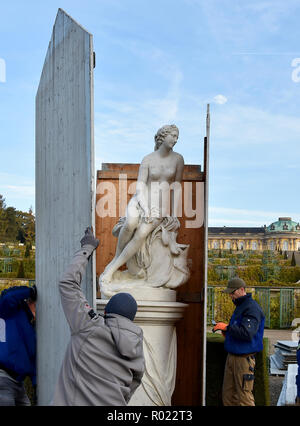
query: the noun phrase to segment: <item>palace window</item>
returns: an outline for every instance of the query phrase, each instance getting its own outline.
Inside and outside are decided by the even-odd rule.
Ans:
[[[216,241],[213,242],[213,247],[214,249],[218,249],[219,247],[219,243]]]
[[[286,251],[288,250],[288,241],[284,241],[283,244],[283,250]]]
[[[12,272],[12,264],[10,263],[6,263],[8,262],[4,263],[4,271],[5,273],[9,273]]]

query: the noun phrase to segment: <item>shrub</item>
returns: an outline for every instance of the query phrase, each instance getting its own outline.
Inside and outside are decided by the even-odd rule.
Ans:
[[[26,377],[24,381],[24,384],[25,390],[30,401],[32,406],[34,406],[37,404],[36,397],[36,389],[33,387],[31,379],[28,377]]]
[[[279,294],[278,296],[270,298],[270,328],[273,329],[279,329],[280,327],[280,301]]]
[[[218,281],[219,277],[219,276],[216,271],[215,268],[209,267],[208,268],[207,273],[207,277],[209,282],[214,281]]]
[[[227,354],[224,349],[224,339],[221,335],[209,334],[207,336],[206,363],[206,406],[222,406],[222,387],[224,370]],[[258,406],[269,406],[270,404],[268,365],[268,339],[264,337],[263,341],[264,347],[263,351],[257,354],[256,359],[255,373],[254,392],[255,404]]]
[[[19,266],[18,272],[17,274],[17,278],[25,278],[25,274],[24,265],[23,261],[22,261]]]
[[[235,308],[235,306],[232,301],[228,295],[223,293],[224,288],[219,288],[215,289],[214,294],[214,317],[216,321],[220,321],[229,322]]]
[[[26,249],[24,255],[25,259],[26,258],[30,257],[30,246],[28,245],[26,245]]]

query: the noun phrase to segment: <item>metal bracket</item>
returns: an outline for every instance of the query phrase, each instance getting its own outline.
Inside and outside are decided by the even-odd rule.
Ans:
[[[177,301],[179,302],[186,303],[203,303],[204,301],[204,287],[200,292],[190,293],[178,293],[177,297]]]

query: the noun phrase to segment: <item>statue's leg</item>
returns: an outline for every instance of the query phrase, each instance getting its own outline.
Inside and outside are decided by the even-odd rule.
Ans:
[[[169,246],[172,253],[172,254],[176,255],[180,254],[181,250],[180,250],[179,246],[176,241],[177,233],[178,232],[170,232],[170,235]]]
[[[109,282],[112,278],[113,274],[132,257],[135,255],[147,237],[158,225],[161,221],[161,219],[154,219],[151,223],[147,223],[143,222],[140,226],[135,232],[131,240],[129,241],[120,254],[114,261],[109,264],[109,268],[106,268],[102,276],[102,280]]]
[[[128,217],[121,230],[120,231],[115,255],[115,259],[119,257],[120,254],[131,239],[138,225],[138,220],[140,219],[133,217]]]
[[[111,262],[105,267],[104,273],[108,272],[111,268],[113,264],[119,256],[128,242],[129,242],[136,229],[138,225],[139,219],[139,213],[137,203],[133,197],[129,203],[127,207],[126,216],[126,220],[119,233],[117,245],[115,255]]]

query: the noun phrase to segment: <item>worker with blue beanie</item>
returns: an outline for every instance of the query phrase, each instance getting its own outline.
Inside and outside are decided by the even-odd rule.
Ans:
[[[89,305],[80,287],[83,274],[93,251],[98,248],[99,242],[94,236],[91,228],[87,228],[85,235],[81,241],[81,248],[75,254],[59,283],[59,288],[62,306],[70,328],[71,335],[55,390],[52,404],[62,406],[126,406],[141,382],[145,367],[143,351],[143,333],[140,327],[133,322],[137,309],[137,304],[134,298],[128,293],[118,293],[107,302],[105,315],[97,314]]]
[[[112,313],[113,314],[117,314],[125,317],[133,321],[135,317],[137,310],[137,305],[136,301],[133,296],[128,293],[118,293],[111,297],[111,298],[107,304],[105,309],[105,313],[108,314]]]

